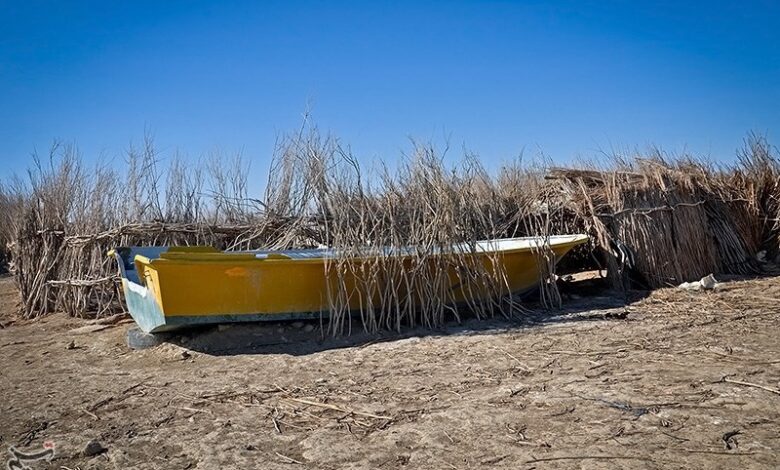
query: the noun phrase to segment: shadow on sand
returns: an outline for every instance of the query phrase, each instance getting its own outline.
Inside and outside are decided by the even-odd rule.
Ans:
[[[527,309],[513,318],[500,317],[483,320],[465,316],[460,323],[454,320],[437,329],[418,327],[404,329],[400,332],[384,331],[373,333],[365,332],[359,319],[352,319],[351,333],[333,337],[324,332],[326,321],[271,322],[231,324],[193,329],[167,337],[166,341],[207,355],[222,356],[256,354],[278,354],[303,355],[334,349],[356,347],[417,337],[506,333],[546,325],[567,322],[626,320],[628,315],[627,305],[644,296],[645,292],[634,292],[630,295],[597,288],[586,296],[568,293],[562,309],[546,310],[537,301],[526,302]]]

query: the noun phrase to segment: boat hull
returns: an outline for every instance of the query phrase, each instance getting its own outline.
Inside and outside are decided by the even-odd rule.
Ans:
[[[451,252],[426,257],[424,262],[407,252],[391,256],[366,256],[346,259],[329,256],[325,250],[229,253],[203,247],[169,247],[119,248],[114,251],[120,265],[124,293],[129,312],[143,331],[154,333],[203,324],[249,321],[289,320],[326,317],[332,302],[328,294],[338,291],[334,286],[342,286],[342,303],[350,310],[357,311],[381,304],[382,289],[395,289],[398,296],[421,304],[432,295],[443,293],[451,304],[465,303],[527,291],[539,282],[539,239],[506,239],[482,243],[478,251],[462,251],[455,255]],[[547,241],[557,261],[572,248],[589,240],[585,235],[550,237]],[[483,272],[501,272],[504,282],[492,286],[463,274],[464,266]],[[424,284],[412,285],[399,281],[398,272],[410,270],[425,271]]]

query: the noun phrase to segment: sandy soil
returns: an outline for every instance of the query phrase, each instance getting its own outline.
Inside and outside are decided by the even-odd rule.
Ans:
[[[612,304],[610,298],[580,300],[562,315],[529,314],[523,322],[471,322],[434,332],[410,331],[400,336],[357,336],[348,340],[300,340],[308,328],[275,325],[225,328],[190,335],[145,351],[130,351],[124,344],[128,323],[103,328],[57,314],[37,322],[10,321],[15,296],[9,279],[0,280],[2,310],[0,334],[0,446],[29,452],[42,450],[44,442],[55,443],[55,459],[29,463],[30,468],[87,469],[375,468],[380,469],[420,468],[453,469],[486,468],[780,468],[780,278],[731,282],[718,292],[659,291],[625,308],[593,310],[594,303]],[[88,457],[82,453],[91,439],[108,450]]]

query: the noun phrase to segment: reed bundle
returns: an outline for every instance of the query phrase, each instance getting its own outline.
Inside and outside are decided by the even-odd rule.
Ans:
[[[618,165],[618,170],[604,171],[557,169],[551,171],[550,178],[561,183],[561,191],[572,195],[577,216],[585,222],[604,255],[610,279],[615,287],[624,287],[631,271],[640,285],[649,288],[663,287],[699,279],[711,273],[744,274],[761,270],[756,254],[763,250],[775,257],[779,245],[777,219],[780,172],[780,161],[772,156],[771,149],[765,140],[751,135],[736,167],[716,168],[709,164],[688,158],[669,161],[660,153]]]
[[[439,326],[448,318],[460,318],[449,277],[450,273],[457,273],[459,283],[467,287],[464,309],[475,316],[512,315],[518,311],[518,304],[507,293],[506,274],[496,258],[482,264],[476,257],[477,241],[505,237],[554,234],[555,213],[538,211],[543,180],[538,173],[506,169],[495,179],[472,156],[449,168],[434,146],[415,145],[414,151],[391,168],[384,164],[365,173],[357,160],[333,139],[324,139],[313,133],[290,140],[272,167],[282,171],[272,173],[277,179],[268,183],[268,214],[285,214],[309,221],[315,220],[318,231],[314,238],[322,245],[335,248],[336,256],[326,261],[326,274],[331,283],[327,294],[330,307],[330,331],[340,333],[349,327],[350,306],[359,305],[358,312],[366,330],[399,329],[403,326]],[[539,249],[539,265],[546,270],[544,279],[551,279],[554,265],[547,250]],[[554,282],[542,284],[543,299],[553,302],[559,301]],[[489,302],[476,300],[485,297],[497,299]],[[356,257],[365,260],[355,264]]]

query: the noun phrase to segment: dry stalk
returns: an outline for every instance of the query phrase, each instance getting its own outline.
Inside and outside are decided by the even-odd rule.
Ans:
[[[516,161],[491,175],[471,153],[455,164],[446,164],[446,150],[415,143],[413,152],[392,166],[382,163],[366,172],[353,155],[334,138],[322,135],[306,123],[297,134],[281,141],[273,158],[264,196],[260,200],[249,197],[247,165],[240,157],[226,159],[213,155],[198,166],[188,166],[176,155],[166,168],[150,137],[127,152],[124,172],[101,166],[87,169],[74,147],[55,145],[47,158],[37,158],[26,182],[17,179],[0,186],[0,263],[10,256],[24,315],[31,318],[61,309],[75,316],[106,316],[122,311],[121,290],[106,251],[118,245],[211,245],[224,250],[276,249],[322,247],[330,249],[324,268],[329,287],[322,293],[329,310],[328,330],[334,334],[350,333],[355,317],[367,331],[420,326],[434,328],[468,314],[480,318],[522,314],[520,300],[512,296],[500,253],[480,258],[477,241],[518,236],[541,237],[536,253],[542,303],[555,308],[561,301],[556,282],[556,262],[546,241],[550,235],[581,232],[591,233],[593,244],[570,256],[583,266],[595,259],[605,266],[615,287],[628,287],[627,278],[653,288],[701,278],[708,273],[745,273],[760,269],[755,254],[766,249],[768,260],[780,255],[780,166],[774,150],[760,136],[750,136],[736,166],[720,168],[685,157],[670,159],[657,150],[642,158],[616,157],[606,168],[552,169],[523,165]]]

